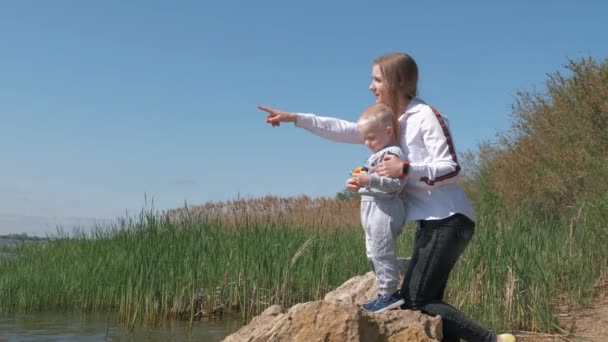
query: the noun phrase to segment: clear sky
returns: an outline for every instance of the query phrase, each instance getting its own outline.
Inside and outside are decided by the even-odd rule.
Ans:
[[[542,89],[546,75],[562,69],[568,59],[589,56],[604,60],[608,54],[606,19],[608,1],[508,1],[503,2],[393,1],[109,1],[50,1],[2,1],[0,13],[0,234],[25,232],[33,235],[54,230],[57,223],[65,226],[135,214],[152,199],[157,210],[239,197],[310,195],[331,196],[342,189],[350,169],[362,163],[369,153],[363,146],[332,143],[286,124],[274,129],[264,123],[265,115],[254,107],[258,104],[355,120],[363,108],[375,101],[368,89],[374,57],[399,50],[414,56],[420,68],[420,96],[447,115],[458,151],[475,150],[479,142],[490,139],[510,125],[510,107],[518,90]]]

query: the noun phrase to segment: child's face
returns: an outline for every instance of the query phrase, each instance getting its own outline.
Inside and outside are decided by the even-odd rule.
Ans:
[[[371,124],[365,124],[360,129],[361,134],[364,138],[365,144],[372,152],[376,152],[387,146],[391,142],[392,136],[390,127],[383,127]]]

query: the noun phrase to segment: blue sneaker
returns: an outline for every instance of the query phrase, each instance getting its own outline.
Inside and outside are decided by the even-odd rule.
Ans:
[[[361,304],[361,306],[365,311],[369,311],[369,310],[380,297],[382,295],[378,294],[377,297]]]
[[[393,309],[398,308],[405,303],[404,299],[400,295],[398,291],[390,295],[383,295],[379,296],[376,300],[370,303],[367,307],[363,307],[365,311],[376,313],[381,313],[385,311]]]

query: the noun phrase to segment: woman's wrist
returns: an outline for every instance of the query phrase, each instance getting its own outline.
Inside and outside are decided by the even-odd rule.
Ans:
[[[287,122],[291,122],[295,123],[297,119],[297,113],[291,112],[287,112],[286,111],[285,116]]]

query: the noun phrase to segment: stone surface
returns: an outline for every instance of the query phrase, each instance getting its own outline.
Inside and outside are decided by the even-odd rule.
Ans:
[[[378,314],[364,312],[357,304],[361,303],[376,296],[375,278],[372,271],[364,275],[354,277],[335,290],[327,294],[323,300],[298,304],[286,310],[277,305],[271,306],[245,326],[233,334],[228,336],[224,341],[229,342],[293,341],[298,342],[323,341],[329,342],[336,341],[382,341],[386,342],[409,341],[417,342],[440,341],[442,337],[441,317],[431,317],[416,311],[404,310],[394,310]],[[405,269],[408,260],[401,260],[401,270]]]
[[[225,342],[244,341],[250,342],[273,341],[293,341],[298,342],[321,341],[334,342],[351,341],[384,341],[388,342],[397,341],[441,341],[441,319],[437,317],[433,318],[416,311],[404,310],[395,310],[379,314],[367,313],[362,311],[357,305],[338,301],[334,302],[326,300],[297,304],[284,313],[279,309],[272,307],[253,319],[251,323],[226,338]]]
[[[377,291],[375,283],[375,277],[373,272],[369,272],[364,275],[355,276],[347,281],[335,290],[326,294],[324,301],[340,301],[357,304],[365,302],[376,297],[377,295]],[[406,270],[409,260],[410,259],[399,259],[399,266],[401,273],[401,278]]]

